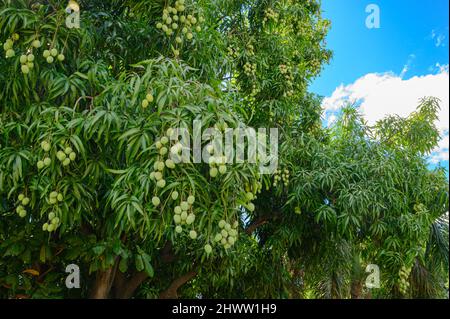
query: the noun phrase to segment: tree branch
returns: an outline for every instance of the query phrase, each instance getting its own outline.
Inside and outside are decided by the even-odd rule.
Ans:
[[[162,299],[177,299],[178,297],[178,289],[189,281],[197,275],[197,270],[193,270],[176,279],[175,279],[167,289],[160,293],[159,298]]]

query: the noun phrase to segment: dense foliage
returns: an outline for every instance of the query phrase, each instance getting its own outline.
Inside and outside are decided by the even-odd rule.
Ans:
[[[436,146],[439,137],[434,124],[440,101],[426,97],[408,118],[390,117],[369,128],[353,106],[345,106],[337,123],[331,128],[322,127],[320,99],[307,92],[308,84],[332,57],[324,44],[330,22],[321,18],[320,3],[315,0],[180,0],[176,1],[146,0],[80,1],[81,28],[69,28],[65,25],[67,1],[0,0],[0,37],[4,51],[0,64],[0,298],[114,297],[119,298],[229,297],[246,298],[341,298],[444,297],[448,286],[448,182],[443,168],[429,170],[425,156]],[[186,128],[194,138],[193,120],[202,120],[202,128],[279,128],[279,169],[272,175],[261,175],[257,163],[228,163],[219,153],[208,163],[174,163],[168,156],[181,153],[181,144],[173,139],[172,128]],[[67,289],[65,267],[71,263],[81,267],[81,289]],[[381,288],[369,290],[364,286],[368,263],[380,266]],[[213,153],[206,143],[202,145],[209,153]]]

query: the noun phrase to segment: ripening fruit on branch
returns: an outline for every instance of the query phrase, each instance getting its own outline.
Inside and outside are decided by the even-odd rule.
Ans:
[[[40,48],[41,46],[41,42],[39,40],[35,40],[32,42],[32,46],[35,48]]]
[[[160,201],[159,197],[156,196],[152,198],[152,204],[156,207],[160,205]]]
[[[212,251],[212,246],[208,244],[207,243],[204,247],[204,249],[206,253],[206,254],[210,254]]]
[[[197,238],[197,232],[195,230],[191,230],[189,233],[189,237],[194,240]]]

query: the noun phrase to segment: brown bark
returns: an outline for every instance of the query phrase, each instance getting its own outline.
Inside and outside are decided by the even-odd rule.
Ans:
[[[358,281],[354,280],[356,281],[352,281],[351,286],[351,291],[350,291],[352,300],[353,299],[361,299],[363,298],[362,294],[363,290],[363,283],[362,281]]]
[[[130,279],[125,281],[115,289],[115,297],[119,299],[127,299],[131,298],[134,294],[135,291],[148,277],[147,273],[143,272],[136,272]]]
[[[113,266],[103,271],[98,271],[94,285],[91,291],[90,298],[93,299],[106,299],[109,297],[112,285],[113,284],[116,272],[117,272],[118,266],[119,257],[117,257]]]
[[[162,292],[160,294],[159,298],[162,299],[177,299],[178,297],[178,289],[189,281],[197,275],[197,270],[193,270],[174,280],[168,288]]]

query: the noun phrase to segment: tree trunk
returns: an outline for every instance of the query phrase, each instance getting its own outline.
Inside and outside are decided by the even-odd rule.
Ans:
[[[109,297],[111,289],[119,263],[119,257],[117,257],[114,265],[106,270],[97,272],[96,279],[91,291],[90,296],[91,299],[106,299]]]
[[[159,298],[162,299],[176,299],[178,298],[178,294],[177,290],[186,283],[197,275],[197,271],[193,270],[178,278],[173,281],[172,283],[165,291],[161,292]]]
[[[352,281],[351,286],[351,291],[350,291],[352,300],[353,299],[361,299],[363,298],[362,293],[363,289],[363,285],[362,281]]]

